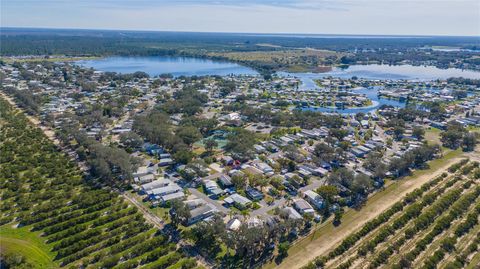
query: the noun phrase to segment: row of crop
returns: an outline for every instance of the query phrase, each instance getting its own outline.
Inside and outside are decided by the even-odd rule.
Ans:
[[[448,170],[450,173],[454,173],[456,172],[470,160],[466,159],[462,159],[461,161],[452,165],[448,168]]]
[[[470,164],[466,166],[461,169],[461,173],[464,175],[468,175],[469,174],[475,169],[479,167],[479,163],[475,161]]]
[[[308,268],[322,267],[327,261],[343,254],[360,241],[360,239],[390,220],[394,215],[402,211],[404,207],[413,203],[421,197],[424,193],[444,180],[449,174],[444,173],[431,181],[426,183],[419,188],[407,194],[405,198],[401,201],[396,203],[387,210],[372,220],[364,224],[362,228],[358,231],[344,239],[339,246],[338,246],[325,257],[316,257],[314,261],[305,267]]]
[[[426,235],[422,239],[417,242],[415,248],[407,253],[405,256],[406,261],[413,262],[417,258],[419,254],[425,250],[428,246],[439,234],[448,229],[453,221],[461,216],[471,205],[480,195],[480,187],[476,186],[474,191],[464,195],[453,204],[447,215],[441,217],[436,220],[433,229]]]
[[[60,238],[56,244],[54,245],[53,250],[58,250],[67,247],[76,242],[83,240],[88,240],[90,237],[97,236],[106,231],[111,231],[124,225],[134,221],[140,220],[142,217],[138,212],[137,214],[128,216],[114,221],[106,224],[103,226],[90,229],[71,235],[67,237]],[[121,223],[121,225],[116,225],[117,221]],[[54,242],[52,239],[48,242]]]
[[[106,249],[115,245],[119,243],[123,240],[137,234],[128,231],[133,230],[136,232],[140,231],[139,228],[141,228],[143,232],[148,229],[148,225],[143,222],[133,221],[131,222],[132,225],[125,225],[118,228],[102,234],[101,238],[96,239],[91,241],[90,244],[79,251],[71,253],[70,255],[62,259],[62,264],[68,264],[90,255],[95,252]],[[74,245],[68,248],[75,248],[75,245]],[[64,249],[64,251],[68,251],[68,249]]]
[[[480,233],[479,231],[476,235],[476,236],[460,254],[455,256],[455,259],[451,262],[447,263],[445,266],[446,269],[459,269],[464,268],[464,266],[468,264],[468,257],[472,254],[478,253],[480,244]],[[477,264],[471,264],[474,265],[479,265]]]
[[[169,244],[163,236],[154,236],[148,240],[140,242],[123,251],[122,253],[118,253],[114,255],[109,254],[105,255],[105,259],[99,259],[98,263],[101,267],[105,267],[106,264],[109,264],[108,268],[114,267],[115,268],[134,268],[141,265],[151,262],[160,258],[168,254],[168,253],[176,251],[176,247],[175,244]],[[154,259],[151,258],[147,260],[147,255],[154,255]],[[128,262],[119,263],[119,262],[123,260]]]
[[[37,222],[33,225],[33,229],[38,230],[42,229],[49,226],[54,225],[58,223],[66,221],[70,219],[81,215],[82,214],[86,214],[91,213],[102,210],[108,208],[114,204],[115,200],[110,200],[104,201],[85,209],[78,209],[70,211],[64,213],[56,212],[55,217],[48,218],[41,221]]]
[[[450,253],[454,251],[458,238],[467,233],[478,223],[478,218],[480,211],[480,204],[478,204],[471,213],[468,214],[465,220],[460,223],[455,229],[452,235],[446,238],[441,241],[440,248],[434,252],[434,254],[427,257],[423,265],[423,268],[430,269],[436,268],[439,262],[442,261],[446,253]]]
[[[130,207],[119,211],[114,211],[110,214],[105,216],[101,216],[103,212],[97,211],[88,214],[84,214],[78,217],[46,227],[42,230],[45,235],[51,235],[69,229],[69,227],[74,227],[74,226],[93,221],[91,225],[92,228],[96,227],[127,215],[135,214],[138,210],[134,207]],[[121,203],[125,206],[129,206],[125,203]]]
[[[405,211],[394,221],[393,228],[387,224],[390,220],[390,218],[384,220],[385,227],[379,229],[376,237],[360,247],[358,251],[359,256],[364,256],[370,251],[374,250],[376,245],[384,241],[386,237],[393,233],[395,229],[397,229],[416,216],[420,213],[422,208],[434,202],[447,188],[452,186],[457,179],[455,178],[448,181],[442,187],[435,191],[433,195],[427,191],[439,185],[447,176],[446,172],[440,176],[409,193],[406,196],[402,201],[397,203],[392,207],[380,215],[379,217],[386,213],[398,212]],[[339,266],[339,268],[348,268],[356,258],[354,256]],[[328,260],[324,256],[323,260],[316,259],[316,265],[320,266]],[[398,205],[407,205],[405,206],[398,207]],[[381,223],[375,227],[380,227]],[[417,202],[420,197],[422,199]],[[378,217],[373,220],[376,221]]]
[[[460,196],[461,190],[452,190],[456,193],[448,197],[446,196],[443,197],[436,206],[433,206],[419,216],[413,223],[413,227],[407,228],[404,232],[404,236],[381,252],[375,257],[371,264],[373,268],[375,268],[380,265],[386,262],[391,255],[399,250],[402,245],[411,239],[421,231],[425,230],[433,224],[436,224],[436,218],[443,213],[448,209],[451,211],[455,211],[458,206],[458,201],[465,201],[465,196],[464,196],[458,200]],[[466,190],[470,186],[465,184],[463,186]],[[467,197],[471,199],[473,197],[471,192]],[[426,222],[427,217],[429,217],[429,221]]]
[[[455,182],[456,178],[453,179],[439,189],[431,193],[424,195],[421,200],[405,208],[403,213],[390,224],[380,229],[376,236],[371,240],[365,243],[359,248],[358,253],[359,256],[364,256],[370,252],[374,252],[377,246],[378,245],[386,241],[388,237],[394,235],[399,230],[412,221],[427,213],[421,211],[425,209],[427,210],[431,208],[446,209],[454,200],[460,196],[462,190],[454,189],[444,193],[444,192],[448,187],[453,186],[451,182]],[[379,256],[374,261],[384,262],[388,259],[389,255],[393,254],[392,245],[385,250],[381,252]],[[396,242],[396,247],[400,247],[405,241],[400,240]],[[350,264],[353,260],[348,260],[345,264]],[[438,212],[438,210],[433,210],[434,212]]]

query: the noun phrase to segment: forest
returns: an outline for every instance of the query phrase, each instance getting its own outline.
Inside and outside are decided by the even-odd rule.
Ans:
[[[284,52],[294,52],[300,48],[310,48],[350,54],[340,60],[324,59],[314,59],[313,63],[321,62],[333,64],[350,64],[370,62],[380,62],[390,64],[402,64],[407,61],[413,64],[423,64],[427,63],[442,68],[452,66],[478,69],[479,64],[477,60],[479,37],[439,37],[419,36],[414,38],[406,36],[334,36],[308,35],[273,35],[251,34],[164,32],[142,31],[116,31],[49,29],[1,28],[2,46],[1,56],[34,55],[104,56],[118,55],[123,56],[180,56],[203,57],[215,59],[235,61],[254,68],[267,77],[284,65],[279,65],[275,58],[267,61],[259,59],[246,61],[231,57],[230,52],[251,53],[279,51]],[[447,53],[430,49],[435,46],[464,48],[470,51],[451,52]],[[296,61],[296,65],[307,66],[312,64],[312,57],[304,57],[300,55]],[[272,44],[275,46],[267,46],[263,44]]]

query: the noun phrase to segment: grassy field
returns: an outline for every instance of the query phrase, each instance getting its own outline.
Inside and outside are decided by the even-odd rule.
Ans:
[[[441,130],[436,128],[430,128],[425,130],[425,140],[434,143],[441,144],[440,137]]]
[[[324,72],[330,70],[324,66],[331,66],[333,62],[331,61],[334,59],[340,58],[343,54],[331,51],[324,50],[304,49],[294,49],[292,50],[261,51],[249,52],[214,52],[207,54],[211,57],[219,57],[238,62],[247,64],[248,65],[254,63],[261,63],[273,66],[277,69],[292,72]]]
[[[409,192],[417,188],[439,175],[452,164],[460,160],[463,154],[460,150],[447,152],[441,159],[434,160],[429,163],[429,169],[414,171],[411,175],[398,180],[387,182],[384,190],[374,193],[360,210],[348,209],[345,213],[339,226],[334,226],[331,219],[318,226],[315,232],[295,243],[288,252],[288,257],[284,259],[281,264],[275,264],[273,261],[265,265],[265,268],[298,268],[306,264],[315,257],[325,254],[343,240],[343,238],[362,227],[364,223],[372,219],[401,199]]]
[[[53,263],[54,255],[50,250],[51,249],[36,232],[31,232],[26,228],[12,228],[10,223],[0,227],[0,251],[6,253],[17,253],[22,255],[27,258],[27,261],[36,268],[57,268],[60,266],[54,262]]]

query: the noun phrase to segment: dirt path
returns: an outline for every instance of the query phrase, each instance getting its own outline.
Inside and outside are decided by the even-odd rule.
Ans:
[[[286,269],[299,268],[304,266],[317,257],[326,254],[350,234],[359,229],[367,222],[371,220],[400,200],[408,193],[415,189],[420,187],[425,183],[431,180],[445,171],[452,164],[459,161],[463,155],[457,156],[452,152],[443,157],[447,159],[437,161],[443,163],[434,166],[430,169],[420,171],[416,171],[413,175],[394,182],[381,191],[374,194],[368,199],[366,205],[357,211],[352,209],[347,210],[342,221],[342,224],[335,228],[330,220],[320,226],[315,233],[299,241],[290,249],[288,257],[284,259],[282,263],[277,265],[273,262],[264,266],[267,268],[275,268]]]

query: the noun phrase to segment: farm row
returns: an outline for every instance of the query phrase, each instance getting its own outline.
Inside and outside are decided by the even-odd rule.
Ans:
[[[52,260],[48,266],[75,268],[82,266],[89,268],[192,268],[196,266],[195,260],[187,257],[167,236],[162,234],[147,223],[137,208],[126,203],[116,195],[106,190],[94,188],[85,183],[77,167],[48,140],[39,129],[31,126],[25,116],[0,99],[0,194],[1,198],[0,211],[0,234],[2,242],[2,256],[15,255],[19,263],[23,263],[25,267],[36,267],[41,268],[47,265],[36,263],[38,256],[48,256]],[[35,242],[42,253],[28,252],[31,242]],[[9,241],[9,236],[15,234],[15,230],[27,232],[20,237]],[[25,244],[19,248],[8,243]]]
[[[325,256],[318,257],[305,268],[464,268],[475,262],[474,256],[478,251],[480,240],[480,226],[479,222],[480,206],[480,183],[479,178],[480,170],[478,162],[470,162],[466,159],[449,167],[449,173],[446,172],[407,195],[403,200],[397,203],[374,219],[366,224],[359,230],[349,236],[338,246]]]

